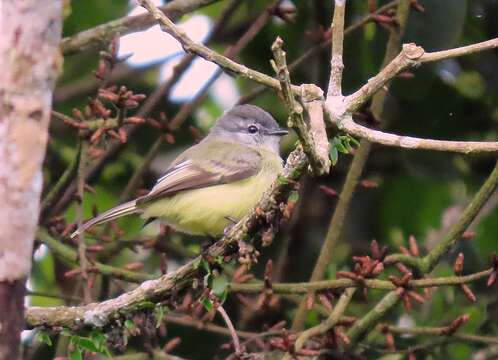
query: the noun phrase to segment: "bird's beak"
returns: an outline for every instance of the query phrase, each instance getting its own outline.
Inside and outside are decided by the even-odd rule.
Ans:
[[[271,131],[268,132],[269,135],[279,136],[283,136],[287,134],[288,134],[288,130],[281,128],[279,128],[279,129]]]

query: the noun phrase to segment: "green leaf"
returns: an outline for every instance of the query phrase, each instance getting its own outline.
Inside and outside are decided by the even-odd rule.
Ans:
[[[289,196],[288,201],[290,202],[294,202],[294,203],[298,201],[299,199],[299,193],[296,191],[292,191]]]
[[[77,348],[73,351],[69,353],[69,359],[72,360],[83,360],[83,357],[81,349],[79,347],[75,347]]]
[[[214,277],[212,283],[212,288],[211,288],[213,292],[216,296],[220,297],[226,289],[229,283],[227,278],[223,275],[219,275],[219,276]]]
[[[277,178],[278,183],[281,185],[285,185],[289,184],[289,180],[281,175],[280,174]]]
[[[48,346],[52,346],[52,342],[50,337],[48,333],[45,332],[40,330],[40,331],[37,332],[36,335],[35,339],[39,342],[47,344]]]
[[[212,310],[213,308],[213,304],[211,300],[205,296],[204,296],[200,298],[199,301],[204,307],[208,312]]]
[[[124,324],[127,329],[130,329],[135,328],[135,325],[133,321],[129,319],[127,319]]]
[[[166,306],[160,305],[156,307],[154,311],[154,315],[156,322],[156,328],[159,328],[164,317],[169,311],[169,308]]]
[[[337,163],[338,159],[338,151],[336,147],[334,146],[333,145],[330,149],[330,158],[333,166],[334,164],[334,167]]]
[[[206,259],[202,258],[201,263],[202,267],[203,267],[207,274],[211,274],[211,270],[210,265],[208,261]]]
[[[77,346],[79,346],[79,347],[92,352],[100,352],[98,347],[96,346],[95,345],[92,339],[84,337],[78,337],[77,342]]]

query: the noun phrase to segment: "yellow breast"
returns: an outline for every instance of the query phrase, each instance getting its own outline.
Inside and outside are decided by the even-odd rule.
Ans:
[[[222,234],[224,229],[231,223],[226,217],[240,219],[254,207],[282,170],[282,160],[275,154],[265,154],[261,170],[258,174],[249,178],[231,183],[184,191],[178,193],[173,196],[156,201],[146,207],[143,216],[147,218],[152,217],[161,218],[165,223],[182,232],[195,235],[201,235],[218,236]]]

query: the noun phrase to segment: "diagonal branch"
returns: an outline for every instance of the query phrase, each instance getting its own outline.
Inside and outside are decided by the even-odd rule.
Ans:
[[[65,38],[61,42],[61,50],[64,55],[70,55],[98,46],[105,46],[117,35],[125,35],[134,32],[145,30],[155,24],[155,19],[148,13],[138,15],[125,17],[102,24],[95,27]],[[172,19],[177,19],[184,14],[191,12],[201,7],[209,5],[219,0],[177,0],[169,2],[160,8],[163,11]]]
[[[443,51],[431,52],[427,52],[421,47],[414,44],[404,44],[402,50],[397,57],[380,72],[354,93],[346,97],[345,102],[345,109],[352,112],[358,109],[375,93],[379,90],[390,80],[399,73],[411,67],[415,67],[425,63],[437,61],[445,59],[468,55],[498,47],[498,37],[490,40],[470,45]]]
[[[253,80],[277,90],[280,90],[280,84],[278,80],[274,78],[240,64],[224,56],[201,44],[193,41],[184,31],[179,28],[160,10],[153,4],[151,0],[139,0],[139,3],[151,13],[158,22],[162,30],[172,36],[180,42],[186,52],[190,53],[194,53],[211,62],[215,63],[224,69],[233,72],[251,80]],[[300,87],[293,86],[293,91],[298,92]]]

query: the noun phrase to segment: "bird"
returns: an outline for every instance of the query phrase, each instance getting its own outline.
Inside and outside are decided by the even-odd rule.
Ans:
[[[147,194],[112,208],[87,221],[71,234],[71,238],[75,238],[91,227],[133,214],[138,214],[146,220],[153,220],[157,218],[177,231],[188,234],[215,237],[223,234],[225,229],[250,211],[258,202],[283,169],[283,161],[279,152],[281,138],[289,132],[280,127],[274,118],[266,111],[254,105],[246,104],[236,106],[224,112],[203,140],[187,149],[176,158]]]

